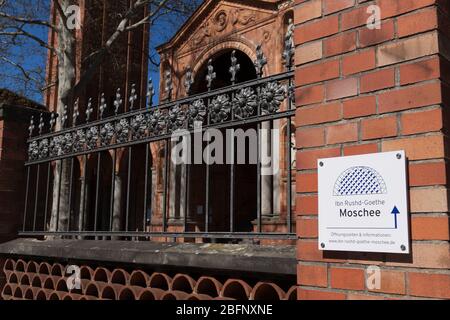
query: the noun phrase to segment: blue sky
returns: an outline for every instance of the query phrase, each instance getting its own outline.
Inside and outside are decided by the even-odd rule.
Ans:
[[[15,61],[20,60],[21,64],[28,70],[38,67],[45,71],[41,75],[45,78],[46,50],[33,43],[24,43],[17,46],[12,49],[12,54],[16,56]],[[160,19],[156,25],[151,28],[150,49],[155,60],[159,62],[159,57],[156,53],[155,48],[170,39],[182,24],[184,20],[179,18],[174,19],[170,15]],[[26,88],[19,90],[17,84],[13,79],[14,75],[19,75],[18,70],[12,67],[5,65],[1,71],[8,76],[3,82],[1,86],[2,87],[21,93],[29,98],[38,102],[43,102],[43,96],[37,89],[33,90]],[[30,26],[27,31],[37,36],[47,42],[47,35],[48,29],[43,27]],[[152,79],[156,89],[159,83],[159,70],[154,66],[149,66],[149,75]],[[158,90],[155,90],[157,95],[154,101],[158,101]],[[49,4],[51,0],[44,0]],[[49,17],[40,17],[46,19]],[[46,84],[43,82],[42,87]],[[16,58],[20,56],[22,58]]]

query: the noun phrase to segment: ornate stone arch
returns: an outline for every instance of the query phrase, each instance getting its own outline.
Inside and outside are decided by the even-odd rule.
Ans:
[[[229,49],[233,50],[233,49],[241,51],[247,55],[252,61],[256,60],[256,45],[250,41],[242,37],[237,37],[233,38],[227,38],[208,46],[198,57],[195,61],[193,71],[196,75],[202,67],[206,64],[208,60],[215,56],[218,53],[224,50]]]

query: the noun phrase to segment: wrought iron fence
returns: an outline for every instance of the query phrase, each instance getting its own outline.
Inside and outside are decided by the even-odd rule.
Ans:
[[[154,90],[152,82],[148,83],[147,106],[137,106],[138,97],[133,85],[128,99],[125,103],[119,88],[113,105],[108,105],[103,95],[98,104],[98,119],[92,119],[94,104],[90,98],[84,112],[85,123],[80,124],[80,109],[77,101],[71,109],[71,116],[67,106],[62,115],[52,114],[48,123],[42,115],[39,120],[32,118],[29,130],[29,159],[26,164],[27,176],[25,207],[22,236],[62,236],[110,239],[115,238],[138,239],[158,238],[285,239],[294,239],[292,209],[292,120],[295,114],[293,88],[293,62],[294,48],[292,38],[292,28],[289,28],[283,55],[286,71],[280,74],[264,77],[264,71],[267,61],[260,45],[256,50],[257,59],[254,64],[258,79],[236,84],[236,78],[240,68],[238,59],[232,53],[229,69],[232,85],[214,90],[215,73],[212,64],[208,63],[206,76],[207,92],[193,95],[174,101],[168,100],[156,106],[153,105]],[[236,166],[233,162],[226,167],[227,177],[221,188],[226,191],[228,204],[227,230],[211,228],[211,200],[214,196],[211,186],[211,164],[203,165],[204,185],[201,190],[204,211],[201,220],[191,221],[196,209],[188,203],[192,200],[192,183],[196,178],[190,171],[193,167],[187,164],[183,173],[185,177],[184,187],[179,196],[184,200],[184,214],[175,216],[170,210],[171,192],[171,156],[169,150],[174,140],[173,135],[182,130],[191,134],[198,130],[254,127],[257,131],[257,154],[255,190],[256,197],[256,219],[252,220],[252,230],[237,228],[237,204]],[[275,121],[285,124],[283,180],[285,184],[283,218],[271,216],[270,221],[283,221],[283,228],[268,230],[264,229],[265,219],[262,212],[262,177],[261,151],[263,142],[260,133],[263,126],[273,127]],[[192,72],[189,67],[184,78],[185,91],[189,93],[193,84]],[[171,74],[167,73],[164,80],[166,93],[170,98],[173,88]],[[150,165],[155,154],[150,147],[156,145],[162,161],[158,166]],[[119,184],[117,170],[123,170],[125,179],[121,178]],[[123,169],[118,169],[118,159],[125,159]],[[126,102],[129,112],[118,113]],[[139,187],[142,195],[139,199],[133,197]],[[156,190],[159,184],[162,197],[158,198]],[[90,180],[86,175],[89,170],[93,173]],[[113,116],[104,116],[109,109]],[[112,170],[110,175],[105,174],[104,170]]]

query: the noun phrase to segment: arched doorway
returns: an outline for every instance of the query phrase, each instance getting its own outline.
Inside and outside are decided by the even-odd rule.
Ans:
[[[240,83],[254,79],[257,77],[254,65],[251,59],[242,51],[230,49],[226,49],[217,53],[210,58],[212,61],[212,65],[216,74],[216,78],[213,83],[212,89],[219,89],[231,85],[231,75],[229,69],[231,65],[231,56],[233,51],[235,51],[235,56],[240,66],[240,69],[236,76],[236,83]],[[192,94],[201,93],[207,91],[207,85],[205,79],[206,79],[208,62],[206,62],[197,70],[199,70],[195,76],[195,81],[192,88]]]
[[[235,179],[233,187],[234,193],[234,208],[230,211],[231,178],[231,164],[214,164],[209,167],[210,172],[209,191],[209,215],[208,232],[250,232],[254,229],[252,222],[257,218],[257,196],[256,192],[257,178],[257,166],[253,164],[242,164],[234,166],[234,175]],[[252,60],[242,51],[230,49],[226,49],[215,54],[211,57],[212,65],[216,74],[216,78],[213,82],[211,90],[218,89],[232,85],[232,77],[230,70],[233,50],[240,68],[236,75],[235,83],[240,83],[252,80],[257,78],[256,71]],[[206,164],[194,164],[188,169],[190,182],[189,197],[188,220],[194,222],[198,231],[206,231],[206,215],[205,211],[206,195]],[[192,94],[197,94],[207,91],[206,77],[208,70],[208,59],[198,70],[193,87]],[[256,129],[256,125],[245,125],[235,129]],[[250,149],[248,144],[244,150],[235,150],[235,155],[239,152],[246,152]],[[223,145],[223,155],[227,154],[227,146]],[[233,225],[231,225],[230,212],[233,211]],[[225,129],[221,129],[224,138],[226,136]],[[204,151],[207,143],[203,143]],[[251,158],[247,155],[247,159]]]

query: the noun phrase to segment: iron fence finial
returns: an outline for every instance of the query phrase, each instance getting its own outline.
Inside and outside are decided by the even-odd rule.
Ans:
[[[136,90],[136,85],[134,84],[132,84],[130,96],[129,100],[130,104],[130,110],[131,112],[134,108],[134,105],[138,98],[138,96]]]
[[[155,94],[155,92],[153,82],[151,78],[150,77],[148,84],[147,96],[148,100],[148,107],[152,107],[153,105],[153,98]]]
[[[102,120],[105,110],[106,112],[107,107],[106,98],[105,100],[105,95],[103,92],[101,96],[100,106],[99,111],[100,109],[100,117]]]
[[[80,114],[79,111],[79,99],[77,99],[74,104],[73,121],[73,126],[75,127],[77,123],[78,118]]]
[[[35,128],[34,120],[34,116],[32,116],[30,120],[30,125],[28,129],[29,131],[29,137],[31,138],[33,134],[33,132]]]
[[[93,112],[92,102],[92,98],[89,98],[87,107],[86,112],[86,122],[89,122],[90,120],[90,118]]]
[[[216,72],[214,72],[214,68],[212,64],[212,59],[210,59],[207,66],[208,72],[206,78],[208,91],[210,91],[211,90],[213,81],[216,79]]]
[[[121,106],[123,102],[123,101],[121,97],[121,90],[119,87],[116,92],[116,97],[114,102],[115,110],[115,115],[117,115]]]
[[[190,95],[193,83],[194,83],[193,74],[192,70],[190,66],[188,66],[185,75],[185,79],[184,83],[186,92],[186,95]]]

